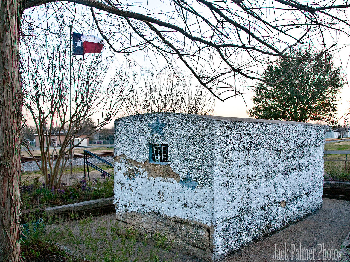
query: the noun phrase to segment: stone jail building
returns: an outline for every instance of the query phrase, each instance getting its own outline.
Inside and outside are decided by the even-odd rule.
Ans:
[[[160,232],[180,248],[188,253],[207,260],[218,260],[256,238],[260,237],[285,226],[320,208],[322,204],[323,174],[324,127],[305,123],[274,121],[167,113],[155,113],[125,117],[115,120],[115,203],[118,220],[143,232],[150,233]]]

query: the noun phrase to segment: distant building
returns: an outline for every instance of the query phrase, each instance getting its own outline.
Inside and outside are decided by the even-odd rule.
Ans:
[[[87,135],[82,135],[78,138],[75,138],[74,141],[74,145],[82,146],[83,147],[87,147],[89,144],[89,137],[85,136]]]
[[[50,146],[56,146],[54,147],[60,146],[63,142],[66,136],[65,133],[61,132],[60,134],[52,134],[51,137]],[[35,138],[35,146],[38,147],[40,146],[39,136],[38,134],[34,134]],[[47,144],[48,136],[46,135],[44,135],[44,146],[48,145]]]
[[[61,134],[52,134],[51,137],[50,146],[55,147],[60,147],[63,142],[64,142],[66,135],[64,132],[59,133]],[[80,143],[81,141],[80,146],[88,146],[89,144],[89,137],[88,139],[87,135],[80,135],[79,137],[74,139],[74,144],[76,145]],[[40,146],[38,134],[34,134],[35,138],[35,146],[38,147]],[[45,139],[44,142],[44,146],[46,146],[47,139]],[[47,137],[47,135],[45,135],[43,136]]]
[[[92,135],[90,140],[90,144],[113,144],[114,142],[114,137],[115,135],[113,129],[103,129],[96,132],[96,133]]]
[[[340,133],[338,132],[336,132],[332,130],[328,130],[325,134],[325,139],[333,139],[331,138],[338,139],[340,137]]]
[[[349,128],[350,127],[334,127],[333,129],[329,128],[326,132],[325,134],[325,138],[328,139],[334,138],[335,139],[342,138],[346,138],[350,137]]]

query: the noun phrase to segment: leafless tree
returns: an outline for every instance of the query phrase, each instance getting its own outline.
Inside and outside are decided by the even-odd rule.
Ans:
[[[259,79],[259,66],[270,57],[285,56],[285,51],[292,46],[306,44],[315,45],[329,45],[328,40],[336,42],[338,34],[349,34],[349,23],[344,10],[350,6],[346,1],[315,1],[310,4],[304,4],[294,0],[256,1],[235,0],[231,1],[217,1],[199,0],[195,1],[171,0],[162,13],[162,6],[157,4],[158,8],[146,6],[149,1],[141,3],[112,0],[68,0],[91,8],[95,23],[106,42],[115,53],[128,53],[138,50],[157,52],[170,62],[173,56],[179,61],[193,74],[197,81],[219,99],[224,100],[231,96],[243,94],[238,79]],[[0,121],[0,184],[2,185],[0,197],[0,261],[19,261],[20,247],[18,240],[19,234],[20,195],[18,186],[20,173],[20,131],[23,94],[20,82],[18,45],[20,38],[20,16],[26,10],[30,12],[34,7],[50,3],[47,7],[72,9],[72,5],[55,0],[1,0],[0,5],[0,105],[1,112]]]
[[[110,49],[117,53],[132,53],[141,49],[145,52],[157,53],[170,62],[174,63],[174,58],[182,62],[183,66],[189,70],[202,86],[206,87],[217,98],[224,100],[243,93],[246,79],[260,79],[261,67],[270,58],[284,56],[290,47],[298,45],[310,45],[314,47],[331,45],[331,38],[335,43],[337,35],[350,33],[345,10],[347,4],[332,5],[325,1],[305,5],[294,1],[279,0],[275,1],[215,1],[199,0],[195,1],[173,0],[168,3],[143,1],[129,1],[125,4],[116,0],[83,0],[71,1],[89,6],[96,26],[105,40]],[[63,5],[52,0],[31,0],[26,2],[25,8],[44,3],[56,2],[57,10]],[[73,11],[72,4],[64,7]]]
[[[186,77],[183,73],[174,71],[167,67],[155,73],[146,72],[141,75],[133,73],[133,78],[124,72],[119,72],[110,83],[113,87],[121,83],[119,96],[123,98],[120,104],[121,110],[118,116],[158,112],[169,112],[207,115],[213,113],[215,101],[214,98],[208,91],[197,86],[191,86],[191,77]]]
[[[28,125],[24,123],[21,130],[23,132],[21,133],[22,139],[22,143],[28,144],[29,142],[34,140],[35,138],[34,134],[35,136],[36,129],[32,126]]]
[[[80,126],[80,129],[76,130],[77,131],[76,136],[80,137],[79,136],[88,134],[92,134],[98,130],[99,130],[99,122],[96,126],[96,123],[91,119],[93,118],[89,117],[85,119],[84,119]]]
[[[69,61],[69,50],[64,46],[57,46],[50,54],[45,53],[34,59],[29,50],[21,50],[30,55],[22,55],[21,66],[22,83],[24,94],[24,107],[29,113],[34,122],[38,136],[41,158],[37,163],[45,179],[45,183],[48,188],[59,187],[62,176],[68,164],[68,157],[76,145],[73,140],[81,135],[90,136],[109,123],[118,111],[118,100],[114,99],[103,89],[102,85],[108,66],[102,63],[100,54],[89,58],[76,58],[71,70],[72,86],[70,86]],[[101,110],[108,110],[103,119],[97,125],[92,128],[89,119]],[[27,152],[32,155],[31,147],[25,146]],[[51,142],[55,138],[60,146],[56,148],[56,144]],[[111,85],[107,92],[115,88]]]

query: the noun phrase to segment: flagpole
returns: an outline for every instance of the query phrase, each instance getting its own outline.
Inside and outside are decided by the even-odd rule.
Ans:
[[[71,99],[72,101],[71,94],[71,89],[72,81],[71,77],[72,65],[72,23],[70,26],[70,37],[69,35],[70,43],[70,85],[69,83],[70,87],[70,126],[72,129],[71,112]],[[70,149],[70,174],[72,177],[72,173],[73,155],[72,146],[73,142],[71,138]]]

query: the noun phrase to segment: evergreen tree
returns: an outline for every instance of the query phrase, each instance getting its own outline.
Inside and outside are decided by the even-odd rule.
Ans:
[[[332,61],[332,55],[326,51],[315,53],[310,50],[298,50],[289,54],[291,55],[285,58],[280,58],[274,63],[268,66],[263,75],[263,81],[256,85],[254,89],[256,95],[253,97],[254,107],[249,112],[250,116],[257,118],[292,121],[305,122],[309,120],[322,120],[328,122],[332,122],[336,108],[337,95],[344,84],[339,68],[335,68]]]

